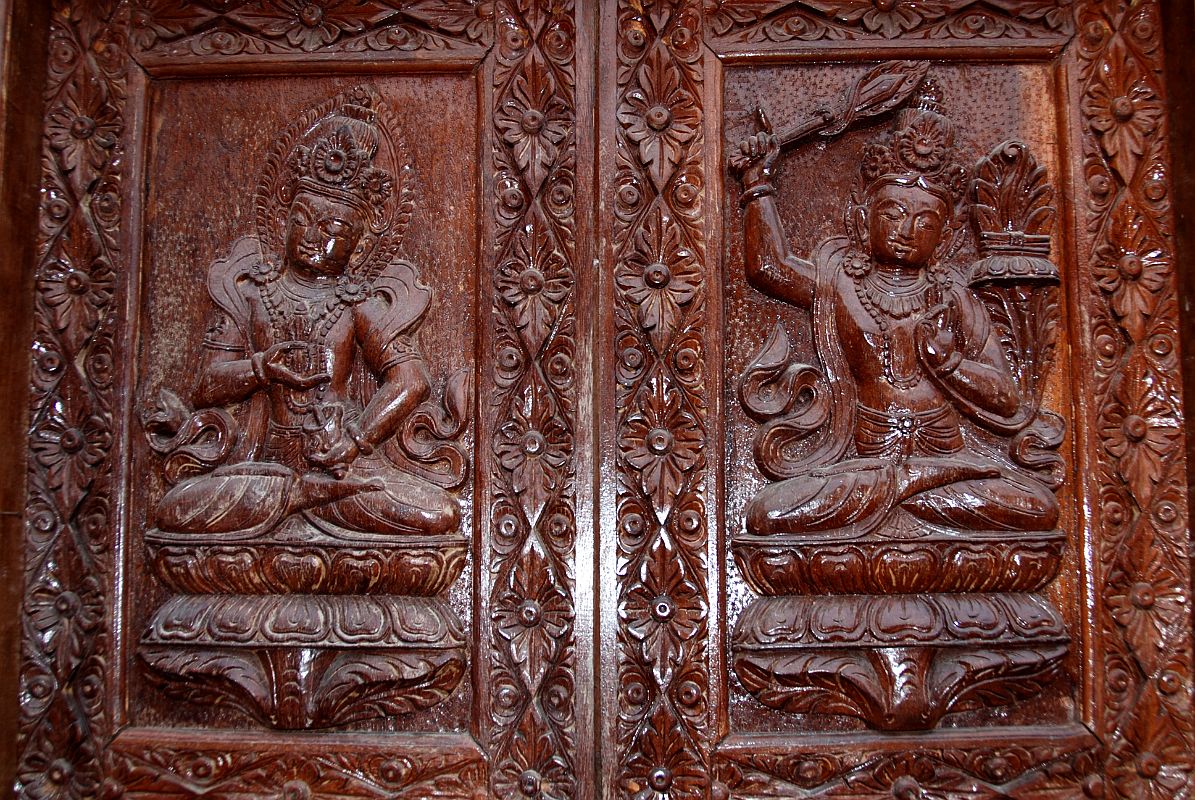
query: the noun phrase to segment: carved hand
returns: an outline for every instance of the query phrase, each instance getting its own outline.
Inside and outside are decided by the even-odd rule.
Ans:
[[[914,334],[919,358],[935,374],[944,375],[953,371],[962,361],[963,344],[959,308],[952,300],[928,309],[916,325]]]
[[[353,439],[345,435],[326,450],[313,453],[309,456],[314,463],[326,469],[338,478],[342,478],[347,470],[348,465],[352,463],[361,452]]]
[[[263,352],[254,354],[252,361],[255,374],[264,382],[281,384],[293,389],[304,390],[311,389],[331,379],[327,372],[315,372],[305,375],[300,374],[281,363],[281,359],[289,352],[296,350],[306,350],[307,343],[292,341],[275,344]]]
[[[770,178],[775,161],[780,152],[780,141],[770,130],[765,130],[743,139],[739,144],[739,154],[732,160],[732,164],[740,171],[743,186],[745,190],[764,183]]]

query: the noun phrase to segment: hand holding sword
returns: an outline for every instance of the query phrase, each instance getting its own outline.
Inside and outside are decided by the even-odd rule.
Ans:
[[[756,133],[740,141],[738,149],[729,159],[730,167],[741,175],[745,188],[757,184],[769,177],[772,165],[783,147],[817,136],[826,137],[836,136],[848,128],[855,120],[875,116],[894,109],[906,101],[920,85],[928,70],[928,62],[890,61],[878,65],[867,72],[851,88],[844,103],[837,109],[820,111],[812,117],[775,133],[763,108],[755,108]]]

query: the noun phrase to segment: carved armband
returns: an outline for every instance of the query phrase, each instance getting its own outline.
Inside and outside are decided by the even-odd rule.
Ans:
[[[775,190],[771,183],[765,179],[765,181],[745,189],[740,200],[740,205],[744,207],[754,200],[764,197],[772,196],[775,194]]]

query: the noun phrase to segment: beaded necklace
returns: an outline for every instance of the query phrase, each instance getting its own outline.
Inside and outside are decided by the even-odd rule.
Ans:
[[[879,351],[884,379],[891,385],[902,390],[909,390],[919,385],[923,377],[920,369],[910,376],[897,374],[892,353],[893,339],[890,320],[901,320],[940,301],[941,295],[950,285],[950,277],[944,270],[932,269],[928,273],[919,271],[917,278],[907,286],[900,286],[872,268],[868,259],[866,268],[860,269],[858,255],[849,260],[854,269],[847,269],[853,280],[857,298],[880,331]]]

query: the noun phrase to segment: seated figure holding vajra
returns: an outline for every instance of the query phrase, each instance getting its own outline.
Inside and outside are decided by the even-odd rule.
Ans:
[[[187,433],[177,409],[162,409],[146,423],[159,452],[188,452],[200,467],[187,469],[156,507],[157,526],[174,533],[258,535],[299,512],[319,528],[376,534],[442,534],[455,531],[460,520],[457,501],[441,487],[398,466],[404,461],[393,440],[415,409],[429,398],[430,383],[415,337],[431,297],[410,263],[394,258],[401,207],[394,188],[401,161],[368,92],[360,90],[312,113],[276,146],[258,194],[258,236],[242,238],[209,270],[208,289],[217,311],[203,343],[204,356],[192,400],[221,432],[215,458],[200,444],[179,448],[178,436]],[[236,405],[238,437],[227,432],[230,417],[219,411]]]
[[[747,531],[753,534],[829,535],[836,530],[861,534],[892,526],[887,522],[899,516],[912,525],[974,531],[1047,531],[1058,523],[1059,509],[1052,491],[1041,481],[964,438],[963,421],[967,418],[992,431],[1014,431],[1027,417],[996,328],[980,298],[943,261],[961,224],[967,172],[954,163],[952,123],[943,115],[937,88],[931,85],[897,116],[894,132],[877,137],[864,150],[857,191],[848,209],[848,236],[827,240],[808,261],[789,252],[769,177],[780,147],[776,136],[765,130],[741,141],[739,157],[743,187],[746,274],[751,285],[768,295],[811,311],[822,374],[837,400],[824,430],[807,432],[822,441],[820,456],[773,470],[783,478],[761,490],[747,505]]]

